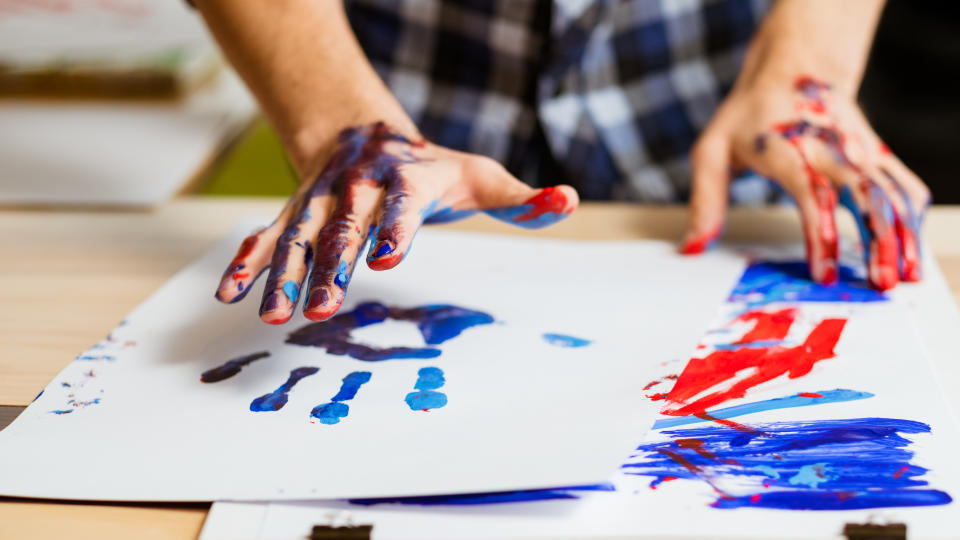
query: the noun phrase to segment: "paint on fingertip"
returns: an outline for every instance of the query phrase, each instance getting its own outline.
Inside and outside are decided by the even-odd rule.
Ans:
[[[334,284],[342,289],[346,289],[349,279],[347,272],[347,262],[342,260],[339,264],[336,275],[334,277]]]
[[[578,348],[590,345],[593,341],[564,334],[552,333],[544,333],[542,336],[543,340],[547,343],[554,346],[568,348]]]
[[[709,250],[715,246],[723,232],[723,224],[719,224],[709,229],[704,233],[686,240],[680,249],[680,253],[684,255],[694,255],[701,254]]]
[[[291,303],[296,304],[299,296],[299,288],[296,282],[291,280],[289,280],[283,284],[283,290],[285,294]]]
[[[379,258],[389,255],[393,253],[394,249],[389,243],[385,241],[380,241],[374,248],[372,253],[374,259]]]

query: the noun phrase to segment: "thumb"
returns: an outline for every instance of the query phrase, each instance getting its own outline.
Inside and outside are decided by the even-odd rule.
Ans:
[[[727,141],[721,137],[702,137],[691,153],[692,181],[690,199],[690,214],[686,232],[680,250],[684,254],[699,254],[710,248],[721,234],[726,214],[730,176],[730,151]]]
[[[545,227],[561,221],[573,212],[579,204],[579,196],[573,187],[565,185],[535,189],[520,181],[499,164],[494,162],[495,166],[484,167],[482,187],[476,191],[476,205],[489,215],[497,219],[520,227],[532,229]]]

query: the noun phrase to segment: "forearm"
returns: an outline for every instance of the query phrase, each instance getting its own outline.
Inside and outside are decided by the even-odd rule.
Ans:
[[[774,4],[750,45],[737,87],[767,84],[778,84],[802,74],[812,75],[830,83],[836,92],[852,96],[856,93],[863,75],[875,29],[884,5],[884,0],[779,0]]]
[[[412,138],[418,137],[417,130],[370,65],[351,30],[341,2],[331,0],[195,0],[196,5],[228,58],[254,93],[282,140],[301,177],[315,173],[326,159],[338,132],[344,128],[384,120],[395,130]]]

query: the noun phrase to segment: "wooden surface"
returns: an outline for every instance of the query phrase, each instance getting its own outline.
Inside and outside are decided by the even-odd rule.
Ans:
[[[278,199],[257,199],[189,197],[178,199],[155,210],[141,213],[15,210],[0,210],[0,313],[0,405],[26,405],[74,356],[98,341],[130,311],[172,275],[208,249],[242,216],[274,217],[283,202]],[[0,499],[0,540],[19,538],[160,538],[189,539],[197,536],[206,512],[206,505],[155,506],[41,502]],[[569,219],[550,229],[535,232],[519,230],[482,216],[444,227],[454,229],[576,239],[679,239],[687,216],[681,207],[647,207],[625,204],[587,203]],[[725,239],[740,243],[775,243],[801,240],[795,213],[789,209],[740,210],[731,213]],[[959,302],[960,293],[960,207],[934,207],[926,224],[927,245],[933,250]],[[852,223],[844,218],[840,230],[852,237]],[[943,376],[954,382],[960,381],[960,371],[952,370]],[[237,305],[255,313],[256,303]],[[217,284],[211,281],[211,296]]]

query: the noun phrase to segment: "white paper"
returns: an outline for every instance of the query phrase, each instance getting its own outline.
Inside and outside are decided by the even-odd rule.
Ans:
[[[720,509],[709,506],[720,498],[704,481],[681,479],[663,482],[651,489],[653,477],[630,475],[638,470],[627,466],[611,479],[616,492],[574,492],[576,499],[470,506],[361,505],[338,501],[263,504],[269,508],[256,527],[236,539],[283,540],[303,537],[313,524],[340,523],[374,524],[374,540],[456,540],[515,539],[780,538],[803,539],[842,538],[844,523],[906,523],[909,539],[959,538],[957,503],[916,507],[891,507],[827,511],[753,508]],[[875,394],[864,399],[767,410],[729,419],[761,430],[765,423],[878,418],[923,422],[931,432],[900,434],[909,443],[900,446],[913,454],[908,460],[911,470],[889,470],[890,475],[906,474],[927,485],[909,486],[905,489],[943,492],[955,499],[960,491],[960,472],[956,464],[960,432],[930,364],[954,357],[958,313],[933,258],[927,257],[923,284],[901,284],[884,303],[830,303],[794,302],[767,304],[760,309],[798,308],[799,315],[786,338],[787,343],[802,343],[812,328],[826,318],[848,319],[835,350],[836,356],[816,362],[809,374],[791,378],[784,375],[749,389],[743,398],[728,401],[710,410],[799,394],[844,389]],[[706,357],[716,344],[731,343],[750,329],[750,325],[728,325],[728,321],[744,311],[744,304],[725,303],[693,357]],[[770,488],[724,473],[716,458],[711,470],[713,483],[730,495],[763,493]],[[664,429],[652,430],[641,446],[671,441]],[[210,517],[229,516],[233,509],[229,503],[216,503]],[[217,540],[219,527],[213,519],[200,538]],[[668,362],[660,375],[681,372],[684,362]],[[828,490],[833,477],[844,471],[825,469],[823,488]],[[640,451],[624,465],[648,461],[651,454]],[[817,477],[796,477],[797,488],[808,482],[821,486]],[[711,422],[700,422],[666,429],[708,428]],[[646,394],[669,390],[669,380],[651,387]],[[866,452],[841,467],[853,467],[870,457]],[[753,256],[784,256],[769,249]],[[671,447],[683,455],[694,458],[692,451]],[[677,420],[671,416],[660,416],[660,420]],[[753,373],[746,369],[740,379]]]
[[[440,358],[367,362],[283,342],[290,332],[308,323],[300,314],[282,328],[262,324],[255,314],[261,286],[239,305],[221,305],[211,297],[219,277],[247,229],[238,230],[215,249],[169,281],[106,340],[69,365],[19,418],[0,434],[0,495],[99,500],[239,500],[368,497],[497,491],[598,483],[609,477],[649,427],[654,410],[636,389],[664,358],[681,358],[702,332],[744,263],[737,257],[717,253],[703,258],[684,258],[668,243],[588,243],[424,231],[418,235],[413,253],[394,271],[374,273],[361,266],[352,281],[343,313],[364,300],[404,307],[449,303],[488,313],[497,322],[473,327],[441,345]],[[363,370],[373,375],[349,403],[349,416],[334,426],[311,422],[311,409],[332,400],[347,373]],[[390,321],[356,330],[354,339],[381,346],[423,346],[423,338],[412,324]],[[427,412],[412,409],[405,401],[425,367],[442,368],[447,405]],[[294,386],[284,407],[276,412],[250,412],[251,401],[278,388],[296,367],[320,368]],[[247,365],[234,377],[215,383],[200,383],[200,374],[230,359],[264,349],[272,355]],[[541,336],[549,331],[591,340],[589,347],[567,348],[550,345]]]

